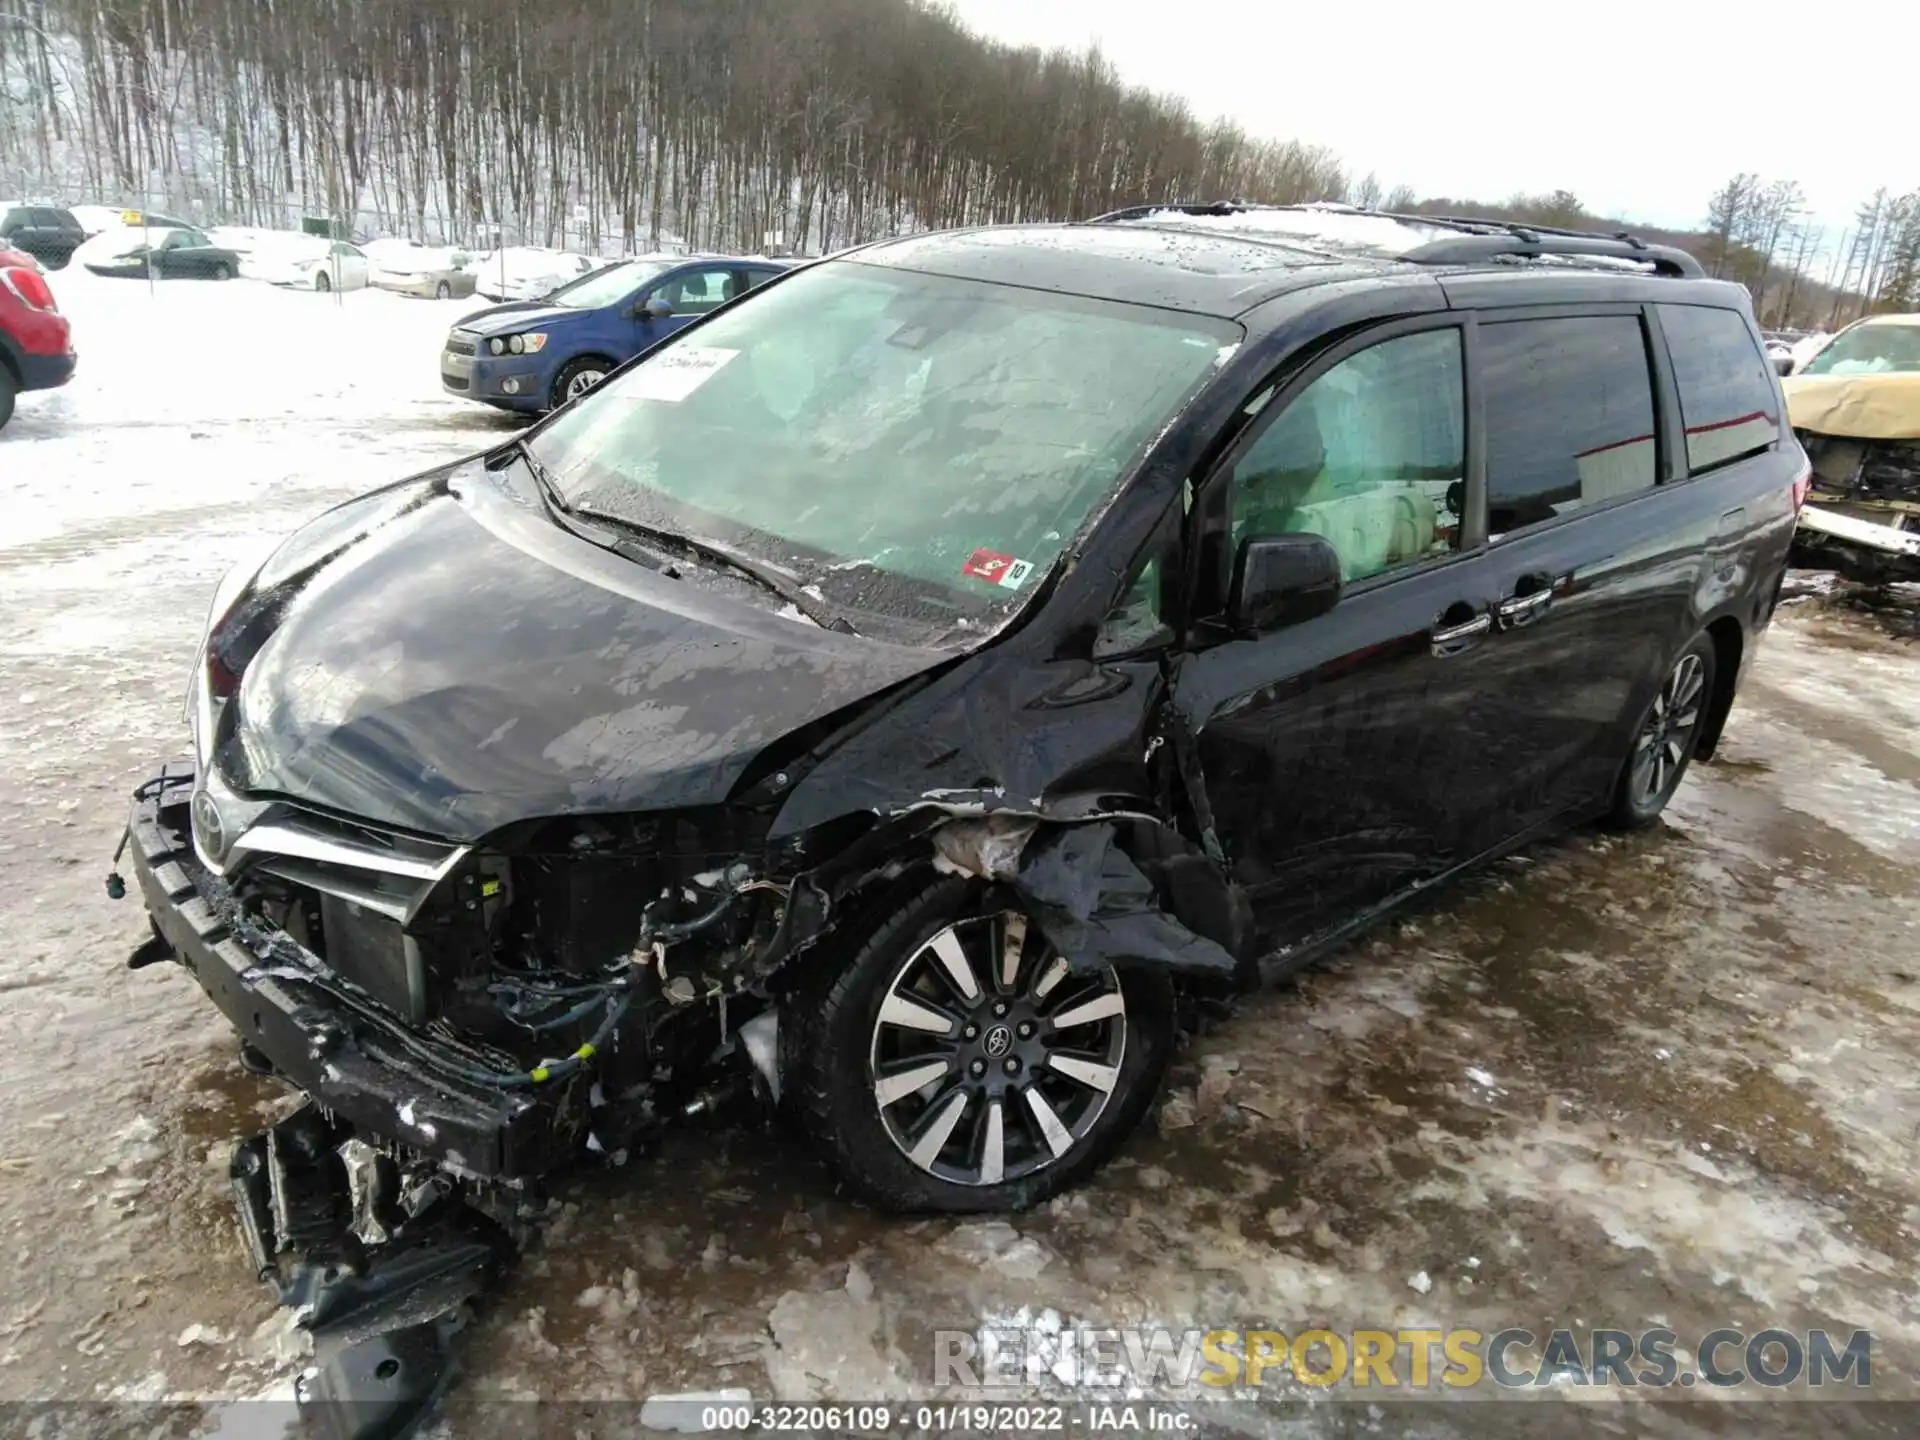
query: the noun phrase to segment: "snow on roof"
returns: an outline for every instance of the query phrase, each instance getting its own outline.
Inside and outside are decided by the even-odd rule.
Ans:
[[[1221,214],[1196,214],[1174,208],[1153,211],[1133,222],[1226,232],[1250,237],[1316,241],[1336,249],[1356,249],[1392,255],[1402,254],[1454,231],[1410,223],[1342,206],[1310,205],[1284,208],[1253,208]]]

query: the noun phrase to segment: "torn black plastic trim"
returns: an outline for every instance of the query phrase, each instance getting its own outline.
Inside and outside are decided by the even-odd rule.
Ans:
[[[1119,844],[1116,826],[1109,821],[1057,828],[1039,836],[1024,851],[1009,884],[1048,939],[1075,971],[1091,972],[1110,962],[1158,964],[1185,971],[1228,977],[1238,973],[1239,961],[1217,942],[1196,933],[1164,909],[1153,884]]]
[[[1112,963],[1159,964],[1188,973],[1239,977],[1252,934],[1251,913],[1244,896],[1220,869],[1175,832],[1150,821],[1111,818],[1076,824],[1045,823],[1036,817],[996,814],[979,819],[956,819],[932,833],[936,868],[1005,884],[1074,970],[1092,971]]]

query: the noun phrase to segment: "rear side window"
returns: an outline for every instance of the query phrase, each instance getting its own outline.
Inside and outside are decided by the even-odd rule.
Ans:
[[[1657,482],[1657,451],[1652,390],[1642,323],[1634,315],[1496,322],[1480,327],[1480,368],[1486,398],[1489,534],[1492,539],[1590,505],[1649,488]]]
[[[1777,393],[1771,374],[1742,317],[1735,311],[1699,306],[1661,304],[1657,309],[1672,363],[1682,410],[1689,470],[1696,473],[1767,449],[1777,441],[1780,422]]]

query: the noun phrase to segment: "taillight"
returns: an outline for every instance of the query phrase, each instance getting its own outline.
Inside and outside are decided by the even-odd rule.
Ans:
[[[1812,468],[1809,460],[1803,459],[1802,465],[1792,481],[1792,498],[1796,513],[1803,507],[1811,489]]]
[[[36,271],[18,267],[0,268],[0,285],[31,309],[57,313],[57,305],[44,277]]]

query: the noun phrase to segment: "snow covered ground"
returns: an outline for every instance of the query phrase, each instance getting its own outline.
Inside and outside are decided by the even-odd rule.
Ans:
[[[15,420],[0,436],[0,470],[14,511],[0,531],[0,550],[38,542],[109,515],[119,524],[150,514],[215,506],[230,508],[236,533],[256,533],[263,523],[296,523],[302,514],[444,458],[496,442],[516,425],[509,417],[444,394],[439,379],[440,342],[451,325],[482,302],[423,302],[376,291],[328,295],[284,291],[252,282],[139,281],[101,278],[70,267],[47,278],[73,326],[81,364],[68,387],[22,396]]]

